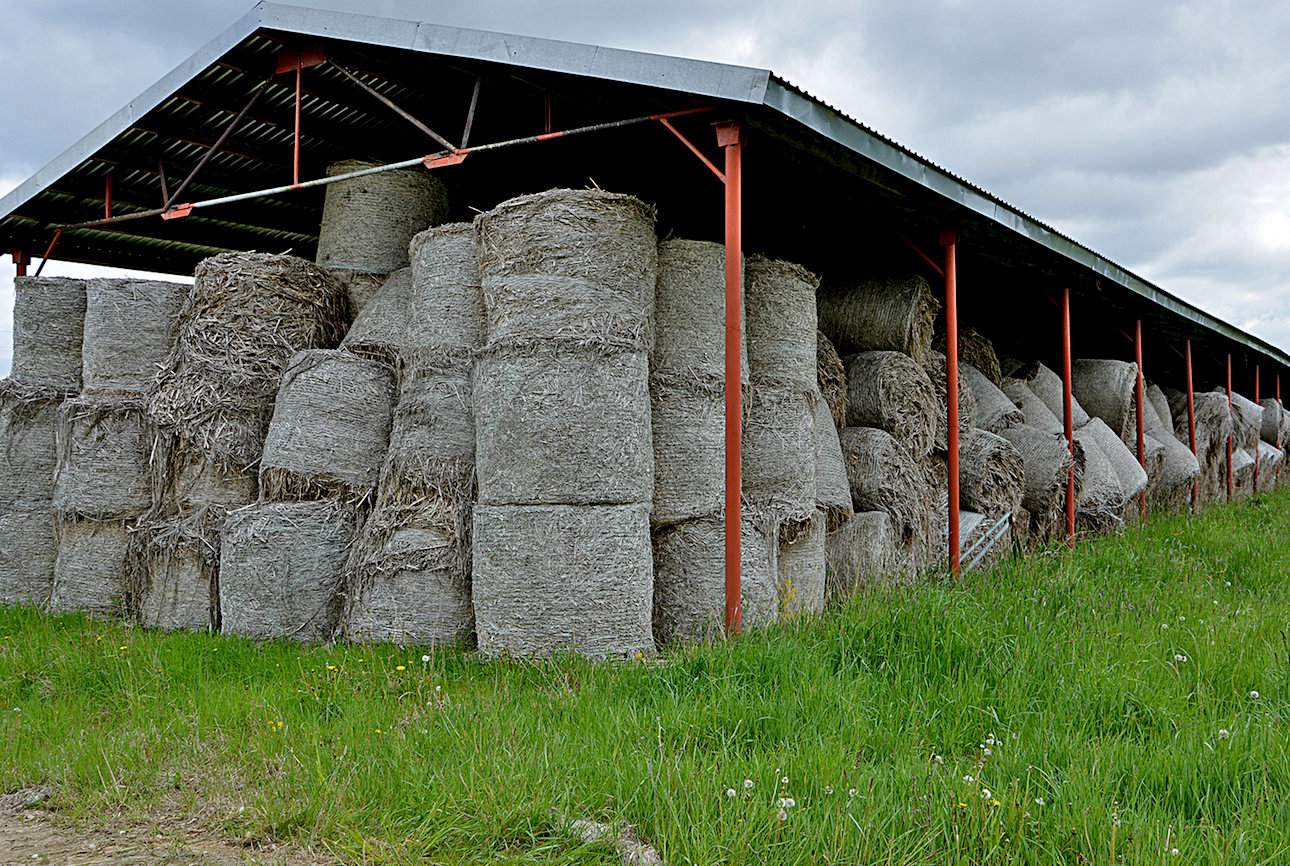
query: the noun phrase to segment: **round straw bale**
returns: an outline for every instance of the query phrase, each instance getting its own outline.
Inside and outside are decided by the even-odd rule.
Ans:
[[[1275,488],[1277,483],[1277,470],[1284,460],[1285,452],[1274,445],[1261,441],[1258,449],[1259,461],[1259,491],[1269,491]]]
[[[409,350],[414,351],[422,361],[448,369],[468,371],[474,351],[483,344],[485,329],[484,303],[480,280],[475,227],[469,223],[453,223],[435,227],[417,235],[411,243],[412,283],[407,341]]]
[[[935,414],[933,429],[934,439],[934,450],[944,452],[947,447],[948,424],[947,415],[948,398],[946,370],[947,360],[944,354],[937,351],[930,351],[924,369],[930,380],[934,397],[933,403]],[[961,437],[976,426],[976,401],[974,391],[960,380],[958,386],[958,425]]]
[[[839,432],[840,439],[854,506],[859,511],[884,511],[892,517],[898,541],[904,547],[923,543],[930,531],[930,509],[933,503],[933,494],[924,471],[912,456],[889,434],[879,429],[858,427],[848,427]]]
[[[970,364],[960,364],[960,387],[972,390],[976,406],[976,424],[982,429],[998,434],[1011,427],[1019,426],[1025,423],[1024,415],[1018,407],[1009,400],[1007,396],[980,371]]]
[[[725,246],[711,242],[678,239],[661,242],[658,247],[658,275],[655,296],[655,340],[650,359],[651,376],[657,381],[682,382],[720,392],[724,385],[725,299]],[[748,360],[746,345],[741,352],[741,384],[748,384]],[[741,342],[745,341],[742,331],[747,325],[741,313]]]
[[[54,485],[53,505],[61,514],[100,518],[133,516],[143,513],[152,503],[153,479],[151,472],[151,450],[153,435],[139,401],[101,397],[70,400],[61,406],[59,414],[59,463]]]
[[[826,521],[823,514],[817,511],[809,520],[805,528],[791,540],[779,539],[775,561],[776,565],[778,608],[781,619],[794,619],[804,614],[817,613],[823,610],[825,598],[826,566]]]
[[[846,359],[848,387],[847,425],[851,427],[874,427],[889,431],[914,457],[922,457],[931,451],[935,442],[936,400],[931,382],[926,372],[908,356],[895,351],[870,351],[851,356]]]
[[[1250,497],[1253,493],[1253,485],[1254,469],[1256,462],[1254,455],[1247,449],[1234,447],[1232,460],[1233,494],[1234,500],[1241,500]]]
[[[126,616],[126,567],[129,550],[129,536],[127,524],[124,520],[99,520],[84,518],[61,518],[56,522],[57,549],[50,603],[51,610],[62,612],[79,611],[94,616]]]
[[[468,372],[443,371],[416,361],[400,372],[399,399],[393,413],[388,463],[400,467],[416,467],[427,461],[460,460],[473,463],[475,454],[475,427],[470,376]]]
[[[149,387],[171,351],[178,331],[178,315],[188,293],[188,287],[181,283],[132,279],[93,279],[87,283],[84,325],[82,378],[84,393],[141,392]]]
[[[930,348],[940,305],[927,280],[920,275],[873,279],[852,287],[828,287],[821,295],[819,302],[819,326],[843,353],[888,350],[910,355],[918,364],[924,361]]]
[[[1024,380],[1005,376],[1002,386],[1002,390],[1009,400],[1021,410],[1027,425],[1047,432],[1064,433],[1064,422],[1058,419],[1028,385]]]
[[[348,550],[354,538],[354,510],[331,501],[262,503],[230,512],[223,529],[219,575],[219,599],[222,632],[263,639],[290,638],[302,641],[324,641],[331,638],[336,630],[341,601],[340,593]]]
[[[1153,408],[1155,415],[1154,420],[1159,421],[1161,426],[1172,434],[1175,429],[1169,400],[1160,386],[1154,383],[1147,386],[1146,395]]]
[[[533,347],[527,350],[501,349],[487,351],[476,364],[473,381],[477,427],[476,443],[480,501],[489,504],[602,504],[647,503],[652,499],[654,482],[647,356],[642,352],[609,354],[560,346]]]
[[[59,398],[26,398],[0,384],[0,512],[13,508],[47,507],[53,496],[55,471],[57,462],[57,439]]]
[[[826,596],[830,604],[840,601],[860,588],[880,583],[897,571],[900,552],[899,538],[890,515],[884,511],[861,511],[836,530],[828,534],[826,541]]]
[[[990,515],[1014,513],[1021,507],[1025,485],[1025,468],[1022,456],[1015,446],[1005,438],[981,429],[973,429],[961,440],[960,467],[960,504],[962,508]]]
[[[1102,436],[1098,433],[1109,429],[1099,420],[1073,432],[1076,438],[1084,447],[1085,467],[1077,503],[1077,527],[1081,533],[1099,534],[1112,531],[1121,525],[1121,516],[1130,498],[1126,493],[1119,476],[1110,459],[1103,450],[1100,439],[1105,439],[1117,453],[1123,449],[1123,444],[1115,436]]]
[[[29,387],[49,389],[67,395],[75,394],[81,387],[82,347],[86,305],[86,282],[78,279],[27,276],[15,278],[14,285],[12,379]]]
[[[0,509],[0,605],[22,604],[40,606],[48,602],[53,582],[55,558],[57,547],[52,510],[46,506],[7,506]]]
[[[724,570],[724,520],[718,513],[663,528],[653,535],[654,571],[653,632],[659,645],[714,638],[723,634],[725,595]],[[745,629],[763,628],[776,622],[777,602],[775,582],[771,575],[766,536],[745,518],[741,532],[741,626]]]
[[[429,226],[443,222],[448,212],[447,193],[441,181],[425,170],[416,168],[383,172],[328,184],[326,190],[316,260],[321,266],[374,274],[387,274],[408,265],[409,243],[416,234]],[[326,168],[329,177],[373,167],[374,163],[350,160],[333,163]]]
[[[1260,430],[1260,436],[1263,441],[1275,446],[1281,444],[1285,417],[1282,405],[1276,398],[1266,398],[1260,404],[1263,410],[1262,422]]]
[[[228,510],[249,504],[257,498],[257,477],[252,473],[227,473],[199,452],[181,445],[170,445],[168,455],[168,467],[164,481],[165,487],[159,497],[168,508],[184,511],[192,511],[207,507],[219,507]]]
[[[296,350],[338,345],[347,317],[348,304],[339,287],[324,271],[296,257],[251,253],[227,253],[203,260],[197,267],[195,283],[180,316],[180,329],[176,344],[148,399],[148,415],[164,430],[177,434],[226,470],[238,472],[256,464],[261,454],[282,372]]]
[[[1031,517],[1028,532],[1031,544],[1042,545],[1061,537],[1064,525],[1064,507],[1067,482],[1072,463],[1071,450],[1064,436],[1023,425],[1006,429],[1000,434],[1015,446],[1021,455],[1025,469],[1025,489],[1023,495],[1023,506]],[[1086,456],[1082,443],[1076,438],[1074,451],[1075,487],[1077,498],[1081,488]]]
[[[681,385],[664,387],[656,380],[651,389],[651,420],[654,455],[654,478],[652,524],[659,527],[696,519],[723,509],[724,499],[725,445],[724,401],[720,394]]]
[[[1143,441],[1144,447],[1144,460],[1140,461],[1148,475],[1148,484],[1150,490],[1160,482],[1165,466],[1167,455],[1167,447],[1162,440],[1148,433],[1144,433]],[[1143,413],[1151,411],[1149,403],[1147,403]],[[1136,455],[1136,447],[1130,451]]]
[[[296,499],[305,500],[335,496],[362,501],[375,486],[389,443],[394,386],[393,372],[386,364],[361,358],[339,350],[305,350],[293,356],[283,375],[260,467],[260,490],[270,500]]]
[[[848,520],[854,513],[846,470],[837,429],[823,399],[812,400],[813,426],[816,463],[815,469],[816,503],[825,516],[827,531],[832,531]]]
[[[1019,365],[1011,378],[1022,380],[1054,417],[1064,431],[1064,386],[1061,376],[1038,361]],[[1072,386],[1071,408],[1073,428],[1079,428],[1085,425],[1090,417],[1074,394]],[[1038,426],[1028,419],[1027,423]]]
[[[141,572],[136,579],[139,584],[131,589],[135,595],[140,624],[169,631],[180,630],[207,631],[218,625],[217,575],[219,554],[218,534],[204,516],[195,519],[187,515],[177,515],[145,522],[135,534],[134,555],[143,560],[132,567]]]
[[[1099,417],[1095,417],[1080,431],[1082,435],[1076,439],[1087,447],[1089,442],[1096,442],[1101,452],[1107,459],[1120,483],[1126,501],[1135,498],[1147,487],[1149,476],[1134,454],[1114,432]]]
[[[821,330],[817,335],[817,386],[832,417],[836,428],[840,429],[846,425],[847,383],[845,365],[833,344]]]
[[[1254,452],[1257,447],[1263,422],[1263,407],[1236,392],[1232,392],[1231,399],[1233,426],[1233,437],[1235,446]]]
[[[1096,359],[1080,359],[1072,362],[1072,388],[1074,396],[1090,416],[1100,418],[1126,443],[1136,436],[1136,414],[1135,391],[1138,372],[1135,363],[1114,360]]]
[[[807,392],[817,390],[816,294],[820,279],[799,265],[760,256],[750,256],[746,263],[747,352],[750,378],[758,386],[770,386]]]
[[[974,328],[960,328],[958,335],[959,363],[971,364],[984,374],[988,380],[997,386],[1001,384],[1003,376],[1000,370],[1000,362],[992,342]],[[937,329],[935,349],[944,355],[946,345],[943,327]],[[944,319],[937,319],[938,324],[942,324]]]
[[[341,344],[341,348],[359,356],[383,362],[391,366],[397,365],[403,357],[408,337],[408,328],[412,282],[412,268],[400,268],[384,279],[380,287],[358,313]]]
[[[653,574],[647,504],[591,506],[545,505],[531,506],[479,506],[475,512],[473,588],[479,649],[485,656],[543,657],[566,649],[593,658],[632,656],[655,651],[652,633]]]
[[[754,387],[742,450],[743,491],[766,526],[779,525],[789,530],[809,520],[816,507],[816,464],[811,397],[800,392]]]

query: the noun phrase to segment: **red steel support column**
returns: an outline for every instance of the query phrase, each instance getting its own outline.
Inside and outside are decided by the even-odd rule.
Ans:
[[[1071,341],[1070,292],[1066,286],[1062,291],[1062,353],[1064,430],[1071,459],[1066,488],[1066,530],[1068,547],[1074,549],[1076,534],[1075,467],[1074,463],[1075,451],[1073,432],[1073,415]]]
[[[1190,339],[1188,338],[1185,344],[1188,422],[1189,438],[1189,445],[1194,457],[1198,456],[1196,446],[1196,429],[1191,347]],[[1193,480],[1192,497],[1192,511],[1196,512],[1199,508],[1199,475]]]
[[[1257,447],[1255,452],[1254,477],[1254,494],[1257,495],[1259,491],[1259,467],[1260,461]],[[1260,404],[1260,372],[1259,365],[1256,364],[1255,371],[1254,400],[1256,404]]]
[[[1227,487],[1227,499],[1230,504],[1234,496],[1233,461],[1233,435],[1229,432],[1226,445]],[[1232,356],[1228,352],[1227,361],[1227,400],[1229,415],[1229,421],[1232,411]]]
[[[27,273],[28,258],[23,250],[12,250],[12,257],[16,270],[15,277],[25,277]]]
[[[109,172],[105,177],[105,202],[104,219],[111,219],[113,206],[112,189],[112,176]]]
[[[298,185],[300,181],[300,154],[302,77],[303,61],[297,61],[296,68],[296,88],[294,110],[293,164],[293,185]]]
[[[947,445],[948,489],[948,552],[950,573],[956,576],[961,573],[960,510],[958,372],[957,286],[956,263],[957,232],[944,230],[939,237],[944,250],[946,357]]]
[[[1137,372],[1135,397],[1136,403],[1137,448],[1140,465],[1146,470],[1146,458],[1144,416],[1145,389],[1144,385],[1142,329],[1140,318],[1136,323],[1135,339]],[[1145,519],[1147,512],[1147,495],[1145,487],[1139,496],[1139,504],[1140,516]]]
[[[742,239],[741,214],[741,138],[739,124],[731,122],[717,125],[717,139],[725,154],[725,402],[725,620],[727,634],[739,633],[741,622],[741,396]]]

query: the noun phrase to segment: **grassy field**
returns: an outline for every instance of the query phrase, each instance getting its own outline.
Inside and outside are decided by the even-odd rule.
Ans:
[[[1049,554],[969,576],[960,584],[871,591],[817,620],[720,645],[668,652],[661,663],[596,666],[570,658],[542,664],[483,663],[458,652],[251,643],[202,635],[163,635],[24,610],[0,609],[0,791],[38,781],[56,785],[52,807],[68,820],[92,824],[196,817],[240,838],[301,841],[351,863],[615,863],[608,844],[582,845],[564,829],[564,817],[632,823],[669,863],[1131,864],[1290,863],[1290,490],[1190,520],[1164,519],[1065,554]]]

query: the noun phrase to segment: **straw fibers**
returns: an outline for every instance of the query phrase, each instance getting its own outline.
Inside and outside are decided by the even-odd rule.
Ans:
[[[400,268],[384,279],[380,287],[362,308],[341,343],[341,348],[356,355],[396,367],[404,356],[408,339],[410,300],[412,288],[412,272],[410,268]]]
[[[336,497],[357,502],[366,499],[376,484],[389,442],[394,388],[393,370],[384,363],[361,358],[343,351],[322,349],[298,352],[284,371],[260,466],[260,491],[268,500],[308,500]]]
[[[925,362],[932,340],[940,305],[927,280],[917,275],[869,280],[852,287],[828,287],[821,295],[819,301],[819,326],[843,353],[888,350],[910,355],[918,364]]]
[[[152,505],[153,480],[151,464],[153,433],[144,415],[140,399],[98,397],[69,400],[60,407],[58,435],[59,460],[54,486],[53,506],[62,514],[99,518],[125,517],[139,515]]]
[[[946,373],[947,359],[941,352],[931,351],[924,369],[932,386],[933,404],[935,415],[933,425],[933,451],[944,452],[947,447],[948,421],[947,417],[948,397]],[[976,407],[975,392],[960,381],[958,389],[958,429],[961,437],[976,426]]]
[[[884,511],[892,517],[897,540],[903,549],[916,549],[925,544],[930,531],[929,512],[934,503],[935,497],[922,468],[890,434],[875,428],[847,427],[839,434],[854,506],[859,511]]]
[[[860,511],[840,528],[828,534],[826,541],[826,595],[829,605],[840,601],[858,589],[879,584],[899,569],[900,541],[891,517],[886,511]]]
[[[179,336],[153,391],[148,396],[148,414],[162,429],[179,435],[226,470],[241,471],[256,464],[261,454],[281,376],[292,354],[303,349],[337,346],[348,317],[348,302],[338,286],[324,271],[296,257],[253,253],[226,253],[204,260],[196,268],[196,281],[181,313]]]
[[[179,313],[188,293],[188,287],[180,283],[131,279],[93,279],[87,283],[83,346],[82,379],[84,393],[142,392],[149,387],[171,351],[177,334]]]
[[[1179,441],[1174,432],[1168,411],[1168,405],[1161,390],[1153,385],[1148,390],[1149,399],[1145,406],[1145,425],[1149,440],[1158,444],[1162,452],[1154,473],[1149,473],[1148,497],[1153,508],[1168,511],[1182,510],[1189,504],[1193,482],[1200,474],[1199,463],[1188,446]],[[1158,410],[1162,402],[1166,413],[1163,418]]]
[[[650,359],[651,378],[657,383],[684,384],[718,393],[723,392],[725,379],[724,355],[725,335],[725,246],[717,243],[679,239],[661,242],[658,246],[658,272],[655,300],[656,336]],[[741,384],[746,386],[749,378],[746,342],[743,331],[747,326],[746,317],[741,314]]]
[[[854,513],[846,470],[837,429],[822,399],[812,400],[813,428],[816,461],[815,470],[816,505],[824,515],[827,531],[833,531],[848,520]]]
[[[434,364],[446,369],[468,371],[473,353],[484,341],[484,305],[479,273],[478,257],[474,225],[469,223],[453,223],[434,227],[417,235],[411,243],[412,275],[407,346],[422,362]]]
[[[695,519],[722,510],[724,501],[725,444],[724,401],[720,394],[701,390],[692,390],[685,386],[664,387],[655,381],[651,395],[651,420],[654,456],[654,475],[652,523],[656,528]]]
[[[1011,427],[1019,426],[1025,423],[1025,418],[1021,410],[993,383],[981,371],[969,364],[960,364],[960,388],[972,390],[976,406],[976,423],[979,428],[998,434]]]
[[[479,506],[475,512],[473,588],[479,650],[485,656],[543,657],[566,649],[591,658],[626,657],[655,652],[651,624],[653,608],[653,573],[647,504],[593,506],[545,505],[529,506]]]
[[[1200,467],[1199,493],[1202,503],[1225,499],[1226,445],[1232,426],[1225,393],[1216,391],[1194,393],[1194,402],[1196,437],[1196,452]],[[1167,391],[1176,437],[1183,442],[1189,442],[1189,423],[1185,391]]]
[[[1076,439],[1072,464],[1071,450],[1064,436],[1023,425],[1010,428],[1000,434],[1015,446],[1022,457],[1025,471],[1025,489],[1023,495],[1023,506],[1031,518],[1027,534],[1030,545],[1041,546],[1062,537],[1064,522],[1065,494],[1070,470],[1073,464],[1075,471],[1075,490],[1077,498],[1081,489],[1086,458],[1082,444]]]
[[[833,344],[821,330],[817,335],[817,386],[832,417],[835,425],[839,429],[846,426],[847,383],[845,366],[842,359]]]
[[[1249,449],[1235,447],[1233,451],[1232,466],[1233,488],[1233,500],[1239,500],[1246,499],[1253,495],[1253,485],[1254,469],[1256,462],[1253,454]]]
[[[936,423],[935,396],[931,382],[926,372],[908,356],[895,351],[873,351],[852,355],[846,359],[848,386],[847,427],[872,427],[886,430],[916,457],[922,457],[931,451],[935,443],[934,428]]]
[[[804,268],[793,263],[751,255],[745,264],[747,339],[750,378],[756,387],[774,387],[813,393],[817,388],[817,347],[816,292],[820,279]]]
[[[81,387],[82,348],[86,303],[86,282],[78,279],[27,276],[15,278],[14,285],[12,379],[27,387],[47,389],[68,395],[78,393]]]
[[[43,505],[22,506],[8,505],[0,509],[0,605],[22,604],[40,606],[48,602],[53,582],[55,558],[57,547],[54,528],[54,516],[47,503]]]
[[[1115,436],[1103,437],[1100,432],[1108,429],[1099,419],[1074,432],[1076,440],[1083,445],[1085,456],[1085,469],[1077,503],[1077,530],[1083,534],[1100,534],[1110,532],[1122,525],[1121,516],[1129,500],[1116,470],[1101,444],[1102,439],[1123,450],[1123,444]]]
[[[134,534],[130,558],[143,561],[128,564],[128,594],[143,626],[166,630],[209,630],[218,626],[217,578],[219,554],[219,525],[225,513],[224,509],[210,508],[187,514],[178,514],[144,520]]]
[[[1136,364],[1114,360],[1097,360],[1081,359],[1072,362],[1072,384],[1073,394],[1090,416],[1102,419],[1110,429],[1126,443],[1136,440],[1136,414],[1135,389],[1138,374]]]
[[[1149,474],[1139,462],[1137,456],[1100,418],[1095,417],[1079,431],[1082,435],[1076,441],[1087,443],[1091,441],[1096,442],[1100,450],[1107,459],[1122,487],[1126,501],[1133,499],[1146,489],[1149,482]]]
[[[779,617],[790,621],[805,614],[820,613],[824,609],[826,574],[826,519],[818,510],[808,521],[805,528],[791,540],[779,540],[775,561]]]
[[[958,335],[958,356],[960,365],[965,363],[973,365],[998,387],[1002,381],[1003,375],[1000,369],[1000,362],[991,340],[976,330],[970,328],[960,328]],[[946,342],[942,319],[938,319],[937,337],[934,348],[941,354],[945,354]]]
[[[123,616],[127,613],[125,575],[129,544],[127,523],[122,520],[98,520],[86,518],[59,518],[56,523],[57,550],[49,609],[59,612],[79,611],[97,617]]]
[[[653,537],[654,586],[653,613],[653,635],[660,645],[717,638],[724,633],[725,584],[724,579],[724,519],[720,513],[673,525],[656,531]],[[767,627],[777,619],[777,594],[764,534],[745,518],[741,530],[741,627],[746,630]]]
[[[221,550],[219,578],[219,602],[222,632],[260,639],[287,638],[303,641],[324,641],[332,638],[338,624],[344,568],[354,533],[354,511],[331,501],[312,502],[262,503],[231,512],[226,519]]]
[[[1262,422],[1260,430],[1261,440],[1277,447],[1285,441],[1285,412],[1280,402],[1275,398],[1266,398],[1260,404],[1263,410]]]
[[[26,397],[7,379],[0,383],[0,513],[16,508],[48,507],[53,496],[55,471],[57,462],[57,434],[60,397],[30,395]]]
[[[807,522],[816,509],[816,454],[813,427],[813,403],[819,397],[798,392],[756,388],[753,393],[748,421],[745,427],[742,454],[743,491],[766,530],[776,526],[790,536]]]
[[[1275,488],[1277,484],[1277,471],[1284,459],[1286,453],[1274,445],[1261,441],[1258,448],[1259,462],[1259,491],[1264,492],[1269,491]]]
[[[1036,361],[1020,365],[1013,374],[1014,378],[1024,381],[1029,388],[1039,399],[1064,429],[1064,386],[1061,376],[1048,367]],[[1091,418],[1074,394],[1072,386],[1072,424],[1074,428],[1083,427]]]
[[[1055,416],[1048,407],[1029,386],[1026,381],[1017,378],[1005,377],[1002,384],[1002,390],[1009,400],[1021,410],[1027,425],[1047,432],[1064,433],[1064,421]]]
[[[1025,465],[1021,454],[1013,444],[1003,437],[980,429],[973,429],[962,438],[960,457],[960,504],[963,508],[992,516],[1015,512],[1021,507],[1025,485]]]

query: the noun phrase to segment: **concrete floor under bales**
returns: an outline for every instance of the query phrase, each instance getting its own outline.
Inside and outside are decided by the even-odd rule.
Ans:
[[[1164,518],[1082,546],[1076,553],[1050,552],[966,576],[961,584],[869,590],[822,617],[720,645],[669,650],[658,663],[597,666],[574,658],[538,663],[484,662],[469,654],[376,646],[303,647],[190,634],[166,635],[26,609],[0,609],[0,793],[47,784],[53,791],[32,823],[86,839],[194,834],[239,841],[241,857],[269,862],[422,863],[616,863],[620,859],[608,842],[582,844],[564,825],[572,817],[628,823],[670,863],[1173,863],[1285,863],[1290,853],[1290,652],[1284,628],[1290,619],[1290,491],[1284,490],[1191,519]]]

